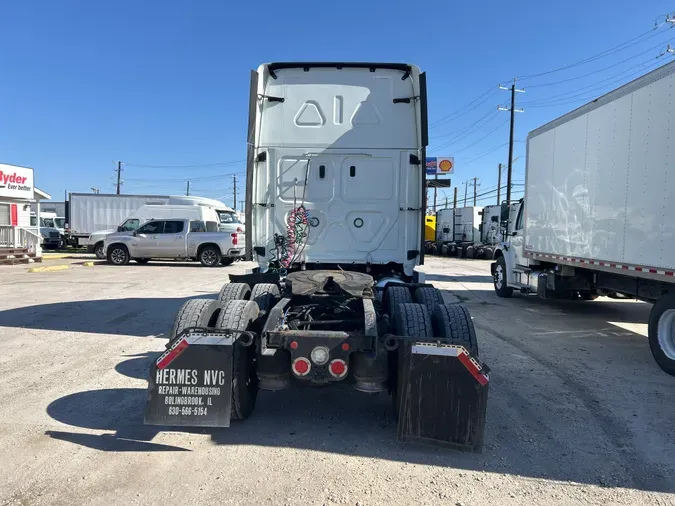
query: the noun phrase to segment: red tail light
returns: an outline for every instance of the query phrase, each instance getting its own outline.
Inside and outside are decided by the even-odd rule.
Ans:
[[[337,378],[341,378],[347,375],[347,366],[346,362],[340,359],[336,359],[331,361],[329,367],[329,371],[331,375]]]
[[[308,359],[303,357],[299,357],[294,360],[292,366],[293,371],[295,375],[301,376],[305,376],[309,373],[311,369],[311,365]]]
[[[232,244],[233,246],[237,246],[238,244],[238,235],[237,233],[233,233],[231,234],[232,240]]]

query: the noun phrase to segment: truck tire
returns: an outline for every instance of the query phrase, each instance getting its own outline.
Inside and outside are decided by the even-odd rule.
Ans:
[[[654,304],[650,313],[648,327],[648,337],[651,351],[657,363],[663,371],[671,375],[675,376],[675,292],[664,296]]]
[[[103,248],[104,244],[103,242],[98,242],[100,243],[96,243],[93,249],[93,251],[96,257],[100,259],[104,259],[107,257]]]
[[[277,285],[269,283],[261,283],[254,286],[250,294],[250,300],[256,302],[260,311],[268,313],[275,305],[280,295],[279,289]]]
[[[394,321],[396,335],[407,336],[416,338],[433,337],[433,329],[428,309],[425,305],[414,303],[401,303],[395,312]]]
[[[389,316],[392,322],[398,309],[399,304],[406,303],[413,303],[409,288],[398,286],[392,286],[385,290],[384,297],[384,307],[385,311]]]
[[[208,245],[199,250],[198,258],[202,266],[209,267],[215,267],[219,265],[221,261],[222,256],[220,250],[216,246]]]
[[[415,290],[415,293],[413,298],[415,303],[421,304],[426,306],[431,312],[436,304],[444,304],[444,302],[441,291],[436,288],[432,287],[420,287]]]
[[[126,246],[122,244],[115,244],[108,247],[107,255],[107,259],[108,263],[118,266],[127,265],[130,260],[129,252]]]
[[[393,317],[394,323],[394,334],[401,336],[407,336],[416,338],[433,337],[433,329],[428,309],[425,305],[413,303],[402,303],[398,305]],[[401,407],[399,403],[400,397],[399,392],[402,390],[401,379],[398,374],[399,350],[390,353],[389,360],[390,391],[392,395],[392,407],[395,419],[398,420]]]
[[[493,278],[494,288],[497,295],[503,298],[508,298],[512,296],[514,288],[507,286],[507,269],[505,260],[503,256],[500,256],[496,262]]]
[[[255,354],[255,346],[243,347],[237,339],[233,346],[233,358],[231,412],[230,420],[243,420],[248,418],[254,410],[259,386],[256,370]],[[246,330],[252,322],[257,319],[259,311],[256,303],[252,301],[238,300],[231,300],[222,307],[215,327],[221,329]]]
[[[486,248],[484,251],[484,256],[483,254],[484,259],[488,260],[492,260],[494,256],[494,250],[491,248]]]
[[[244,283],[226,283],[221,289],[217,300],[222,304],[224,304],[231,300],[249,300],[251,296],[251,289],[249,285]]]
[[[218,302],[211,299],[191,299],[184,303],[176,315],[169,336],[169,344],[173,342],[178,335],[188,328],[193,327],[214,327],[221,307]]]
[[[453,340],[453,344],[460,344],[464,346],[472,356],[478,357],[478,345],[474,326],[468,310],[463,304],[448,304],[446,305],[436,305],[431,312],[431,320],[435,336]]]

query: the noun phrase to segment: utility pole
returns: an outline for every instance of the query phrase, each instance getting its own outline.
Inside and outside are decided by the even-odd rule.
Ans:
[[[473,178],[474,186],[474,198],[473,203],[474,207],[476,207],[477,201],[477,179],[479,179],[475,177]]]
[[[501,187],[501,185],[502,163],[498,163],[498,176],[497,197],[497,205],[500,205]]]
[[[188,179],[186,182],[186,196],[189,196],[190,194],[190,182]]]
[[[233,175],[233,202],[234,206],[233,207],[236,212],[237,206],[237,179],[236,175]]]
[[[468,185],[469,181],[465,181],[465,190],[464,203],[464,207],[466,207],[467,201]]]
[[[456,209],[457,207],[458,188],[458,187],[455,186],[454,189],[454,196],[453,205],[453,209]]]
[[[116,193],[118,196],[120,193],[121,186],[122,182],[121,179],[122,163],[123,162],[119,161],[117,163],[117,171],[116,169],[117,174]]]
[[[514,78],[513,83],[510,88],[500,86],[499,89],[511,91],[511,102],[510,107],[506,108],[502,107],[498,107],[498,110],[506,111],[510,111],[510,127],[509,150],[509,155],[507,173],[507,194],[506,199],[507,203],[510,203],[511,197],[512,175],[513,154],[515,119],[515,112],[524,112],[524,109],[515,109],[515,96],[516,92],[524,93],[525,90],[516,89],[515,85],[516,79]]]

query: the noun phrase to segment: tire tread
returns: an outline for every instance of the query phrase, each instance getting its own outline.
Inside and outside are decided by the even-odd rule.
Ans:
[[[233,355],[232,362],[233,366],[232,377],[231,412],[230,420],[243,420],[249,417],[254,409],[258,391],[258,384],[255,370],[251,371],[254,366],[252,356],[255,352],[255,346],[247,347],[242,346],[236,341],[233,347]],[[246,330],[250,323],[258,318],[259,310],[257,305],[254,301],[244,300],[232,300],[225,303],[221,310],[215,328]],[[252,384],[247,387],[245,383],[250,376],[254,378]]]
[[[474,326],[468,309],[462,304],[448,304],[446,305],[436,305],[431,314],[431,321],[437,336],[463,344],[472,355],[478,357],[478,345]]]

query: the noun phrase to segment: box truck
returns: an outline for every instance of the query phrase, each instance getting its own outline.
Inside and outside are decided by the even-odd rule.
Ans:
[[[497,248],[492,268],[495,292],[502,297],[511,296],[514,291],[546,298],[571,297],[590,301],[600,295],[635,298],[653,304],[648,324],[649,344],[658,365],[669,374],[675,375],[675,222],[671,211],[675,196],[675,148],[672,137],[675,126],[675,65],[673,61],[531,132],[527,140],[526,186],[524,199],[509,209],[505,206],[506,240]]]

